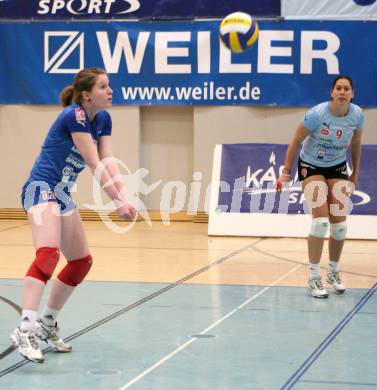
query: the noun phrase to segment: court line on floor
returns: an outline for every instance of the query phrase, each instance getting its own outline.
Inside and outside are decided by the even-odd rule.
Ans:
[[[14,226],[0,230],[0,233],[12,230],[28,225],[28,223],[25,223],[25,224]]]
[[[281,390],[288,390],[292,388],[299,380],[317,359],[321,354],[330,344],[343,329],[358,312],[373,295],[377,290],[377,283],[375,283],[366,293],[347,315],[342,319],[339,323],[329,334],[322,342],[309,356],[284,384],[281,388]]]
[[[143,246],[142,249],[145,250],[153,250],[151,251],[160,250],[165,250],[174,251],[172,250],[181,251],[206,251],[210,250],[213,252],[226,252],[232,249],[230,248],[200,248],[178,247],[151,247]],[[136,249],[140,250],[140,246],[106,246],[90,245],[90,249],[125,249],[127,250],[132,249]],[[18,247],[30,247],[34,248],[34,244],[17,244]],[[8,244],[0,243],[0,247],[14,247],[14,244]]]
[[[377,383],[363,382],[358,382],[338,381],[327,381],[307,380],[303,380],[299,382],[302,383],[318,384],[316,385],[323,384],[335,385],[356,386],[361,386],[376,387],[377,385]]]
[[[305,266],[308,266],[308,262],[302,262],[283,257],[261,249],[254,246],[252,249],[258,252],[267,256],[287,262],[295,264],[301,264]],[[367,277],[375,279],[377,278],[377,275],[369,274],[358,273],[349,271],[342,271],[343,274],[353,275],[358,276]],[[319,267],[324,270],[327,270],[327,267],[323,266]],[[268,237],[265,239],[268,240]]]
[[[4,297],[0,296],[0,300],[1,300],[6,303],[17,311],[20,316],[22,312],[22,308],[18,305],[12,301]],[[10,346],[0,353],[0,360],[4,358],[13,352],[16,348],[14,345],[10,345]]]
[[[260,296],[284,279],[286,277],[297,270],[297,269],[303,265],[299,264],[294,267],[283,275],[254,295],[232,310],[198,334],[203,335],[214,328],[220,324],[247,305],[252,301]],[[167,361],[178,353],[186,348],[193,343],[199,339],[197,338],[193,338],[188,341],[180,346],[170,353],[148,368],[140,374],[131,380],[118,390],[123,390],[127,389],[134,384]]]
[[[12,301],[4,297],[0,296],[0,300],[1,300],[9,305],[13,308],[21,315],[22,309],[21,307]]]
[[[13,308],[21,315],[22,311],[22,308],[18,305],[12,301],[4,297],[0,296],[0,300],[1,300],[9,305]],[[0,360],[4,358],[14,351],[16,348],[15,346],[11,345],[2,352],[0,354]]]
[[[259,239],[217,260],[182,278],[175,282],[168,285],[145,297],[125,307],[87,327],[65,338],[64,341],[70,341],[96,328],[129,311],[154,298],[168,291],[173,288],[178,286],[190,279],[208,270],[209,269],[222,263],[242,252],[252,247],[265,239],[266,238],[259,238]],[[31,362],[27,360],[23,360],[1,371],[0,372],[0,377],[1,377]],[[53,349],[49,347],[41,351],[45,354],[51,352]]]

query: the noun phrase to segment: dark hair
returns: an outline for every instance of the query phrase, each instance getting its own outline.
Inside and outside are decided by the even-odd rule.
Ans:
[[[332,84],[331,90],[333,90],[334,89],[336,84],[338,80],[343,79],[344,79],[348,80],[351,86],[352,91],[354,89],[353,84],[353,82],[351,78],[347,75],[340,75],[338,76],[334,79],[334,80]]]
[[[73,103],[82,103],[82,92],[86,91],[90,92],[96,82],[99,75],[103,74],[107,74],[105,70],[95,67],[81,69],[75,76],[73,85],[70,85],[64,88],[60,94],[60,100],[63,107],[66,107]]]

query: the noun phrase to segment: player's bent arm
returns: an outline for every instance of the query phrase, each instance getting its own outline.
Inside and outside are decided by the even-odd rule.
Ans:
[[[296,156],[299,146],[303,141],[309,134],[309,130],[305,128],[301,122],[296,130],[292,139],[288,147],[285,158],[284,167],[278,179],[277,178],[276,189],[277,191],[281,191],[283,186],[289,183],[291,179],[291,177],[293,162]]]
[[[106,172],[108,179],[103,185],[103,189],[108,193],[108,188],[115,188],[118,193],[117,198],[113,201],[117,207],[117,212],[120,217],[127,219],[133,219],[137,216],[137,212],[135,208],[128,200],[124,188],[123,180],[118,167],[114,159],[111,140],[111,136],[105,135],[101,137],[100,136],[97,145],[97,151],[99,159],[104,162],[102,166]]]
[[[111,178],[107,171],[101,163],[96,145],[94,144],[91,136],[89,133],[81,132],[72,132],[72,138],[74,142],[85,162],[87,164],[96,180],[100,182],[102,188],[105,183],[109,183]],[[105,191],[112,200],[116,200],[119,199],[119,192],[117,188],[113,185],[107,185],[104,189]],[[100,177],[97,176],[97,173],[101,173]]]
[[[108,157],[113,157],[112,139],[112,135],[108,135],[104,136],[100,136],[98,142],[98,151],[99,157],[101,160]]]
[[[360,128],[356,131],[355,131],[353,136],[351,140],[350,147],[352,162],[352,172],[351,179],[354,183],[356,186],[358,177],[360,165],[361,150],[361,146],[362,132],[363,129]]]
[[[291,141],[289,145],[286,153],[284,166],[288,173],[290,174],[292,169],[293,163],[297,153],[299,146],[310,133],[308,129],[306,129],[302,123],[300,123],[297,128]]]
[[[125,196],[124,185],[120,171],[118,166],[114,159],[112,147],[112,141],[111,136],[100,136],[98,143],[98,151],[99,157],[101,161],[105,160],[104,166],[105,166],[108,173],[111,178],[113,183],[118,190],[119,193]]]

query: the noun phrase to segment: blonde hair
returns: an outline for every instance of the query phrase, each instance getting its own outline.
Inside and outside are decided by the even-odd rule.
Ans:
[[[73,85],[68,85],[61,91],[60,96],[60,100],[63,107],[67,107],[73,103],[82,103],[82,92],[86,91],[90,92],[96,82],[99,75],[103,74],[107,74],[105,70],[95,67],[81,69],[75,76]]]

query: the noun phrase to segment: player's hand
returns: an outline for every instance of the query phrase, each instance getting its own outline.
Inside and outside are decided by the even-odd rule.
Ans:
[[[349,178],[349,191],[351,195],[357,188],[358,186],[358,176],[355,174],[351,174]]]
[[[285,183],[289,183],[291,179],[290,175],[285,174],[281,174],[277,180],[276,186],[276,190],[277,192],[281,192],[282,188],[283,187]]]
[[[116,213],[117,211],[118,216],[124,219],[129,220],[134,220],[137,214],[137,211],[135,207],[131,205],[132,204],[127,201],[115,200],[114,202],[117,208]]]

